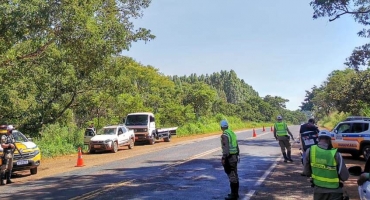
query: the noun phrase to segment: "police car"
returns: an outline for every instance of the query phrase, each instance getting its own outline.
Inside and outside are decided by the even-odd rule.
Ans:
[[[331,132],[332,141],[333,147],[338,149],[339,152],[344,153],[350,153],[353,157],[357,158],[362,155],[366,161],[370,156],[370,129],[369,131],[370,123],[370,118],[364,117],[360,118],[356,116],[357,117],[349,117],[344,121],[337,124]]]

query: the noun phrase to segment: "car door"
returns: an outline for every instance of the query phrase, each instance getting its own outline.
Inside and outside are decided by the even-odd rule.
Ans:
[[[85,131],[84,138],[84,143],[85,145],[89,145],[91,138],[95,136],[95,131],[93,129],[89,128],[88,127]]]
[[[357,143],[356,138],[353,137],[357,135],[354,134],[354,128],[358,130],[361,128],[362,123],[358,123],[346,122],[339,125],[338,125],[334,131],[335,133],[334,138],[332,138],[332,143],[334,148],[345,149],[356,149],[357,145],[358,147]]]
[[[118,128],[117,134],[118,140],[118,144],[122,145],[124,142],[124,129],[123,131],[122,127],[118,127],[117,130]]]
[[[122,137],[123,143],[124,143],[128,142],[130,138],[130,134],[127,128],[126,127],[122,127],[122,131],[123,131]]]

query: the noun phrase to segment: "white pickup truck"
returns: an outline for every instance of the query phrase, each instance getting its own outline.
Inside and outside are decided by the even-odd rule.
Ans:
[[[133,149],[135,141],[135,136],[134,132],[123,125],[110,125],[112,126],[108,126],[104,127],[97,132],[97,134],[90,139],[89,148],[89,152],[94,154],[96,150],[109,150],[115,153],[117,152],[119,147],[124,146],[128,146],[129,149]]]
[[[156,127],[154,114],[149,112],[140,112],[136,113],[132,113],[128,114],[124,120],[125,126],[131,130],[134,130],[135,134],[135,141],[140,142],[142,141],[147,142],[152,145],[155,144],[156,140],[162,139],[162,137],[165,142],[170,142],[171,138],[172,135],[176,135],[176,131],[178,127],[165,128],[157,129]]]

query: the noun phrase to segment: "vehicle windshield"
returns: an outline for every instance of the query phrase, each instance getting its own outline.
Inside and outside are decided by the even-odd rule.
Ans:
[[[148,123],[148,115],[128,115],[126,120],[125,125],[147,125]]]
[[[102,128],[104,129],[100,129],[97,134],[100,135],[115,135],[115,132],[116,128]]]
[[[14,129],[12,133],[14,138],[16,142],[28,142],[28,140],[21,132],[17,131],[14,131]]]

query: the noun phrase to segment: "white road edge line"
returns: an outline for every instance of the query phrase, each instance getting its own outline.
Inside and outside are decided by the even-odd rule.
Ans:
[[[267,177],[272,171],[276,166],[278,162],[281,158],[282,157],[278,157],[275,161],[269,168],[258,180],[255,184],[254,186],[257,187],[255,186],[260,186],[264,181]],[[251,190],[245,195],[247,196],[243,199],[246,200],[250,200],[253,195],[255,194],[256,190]]]

